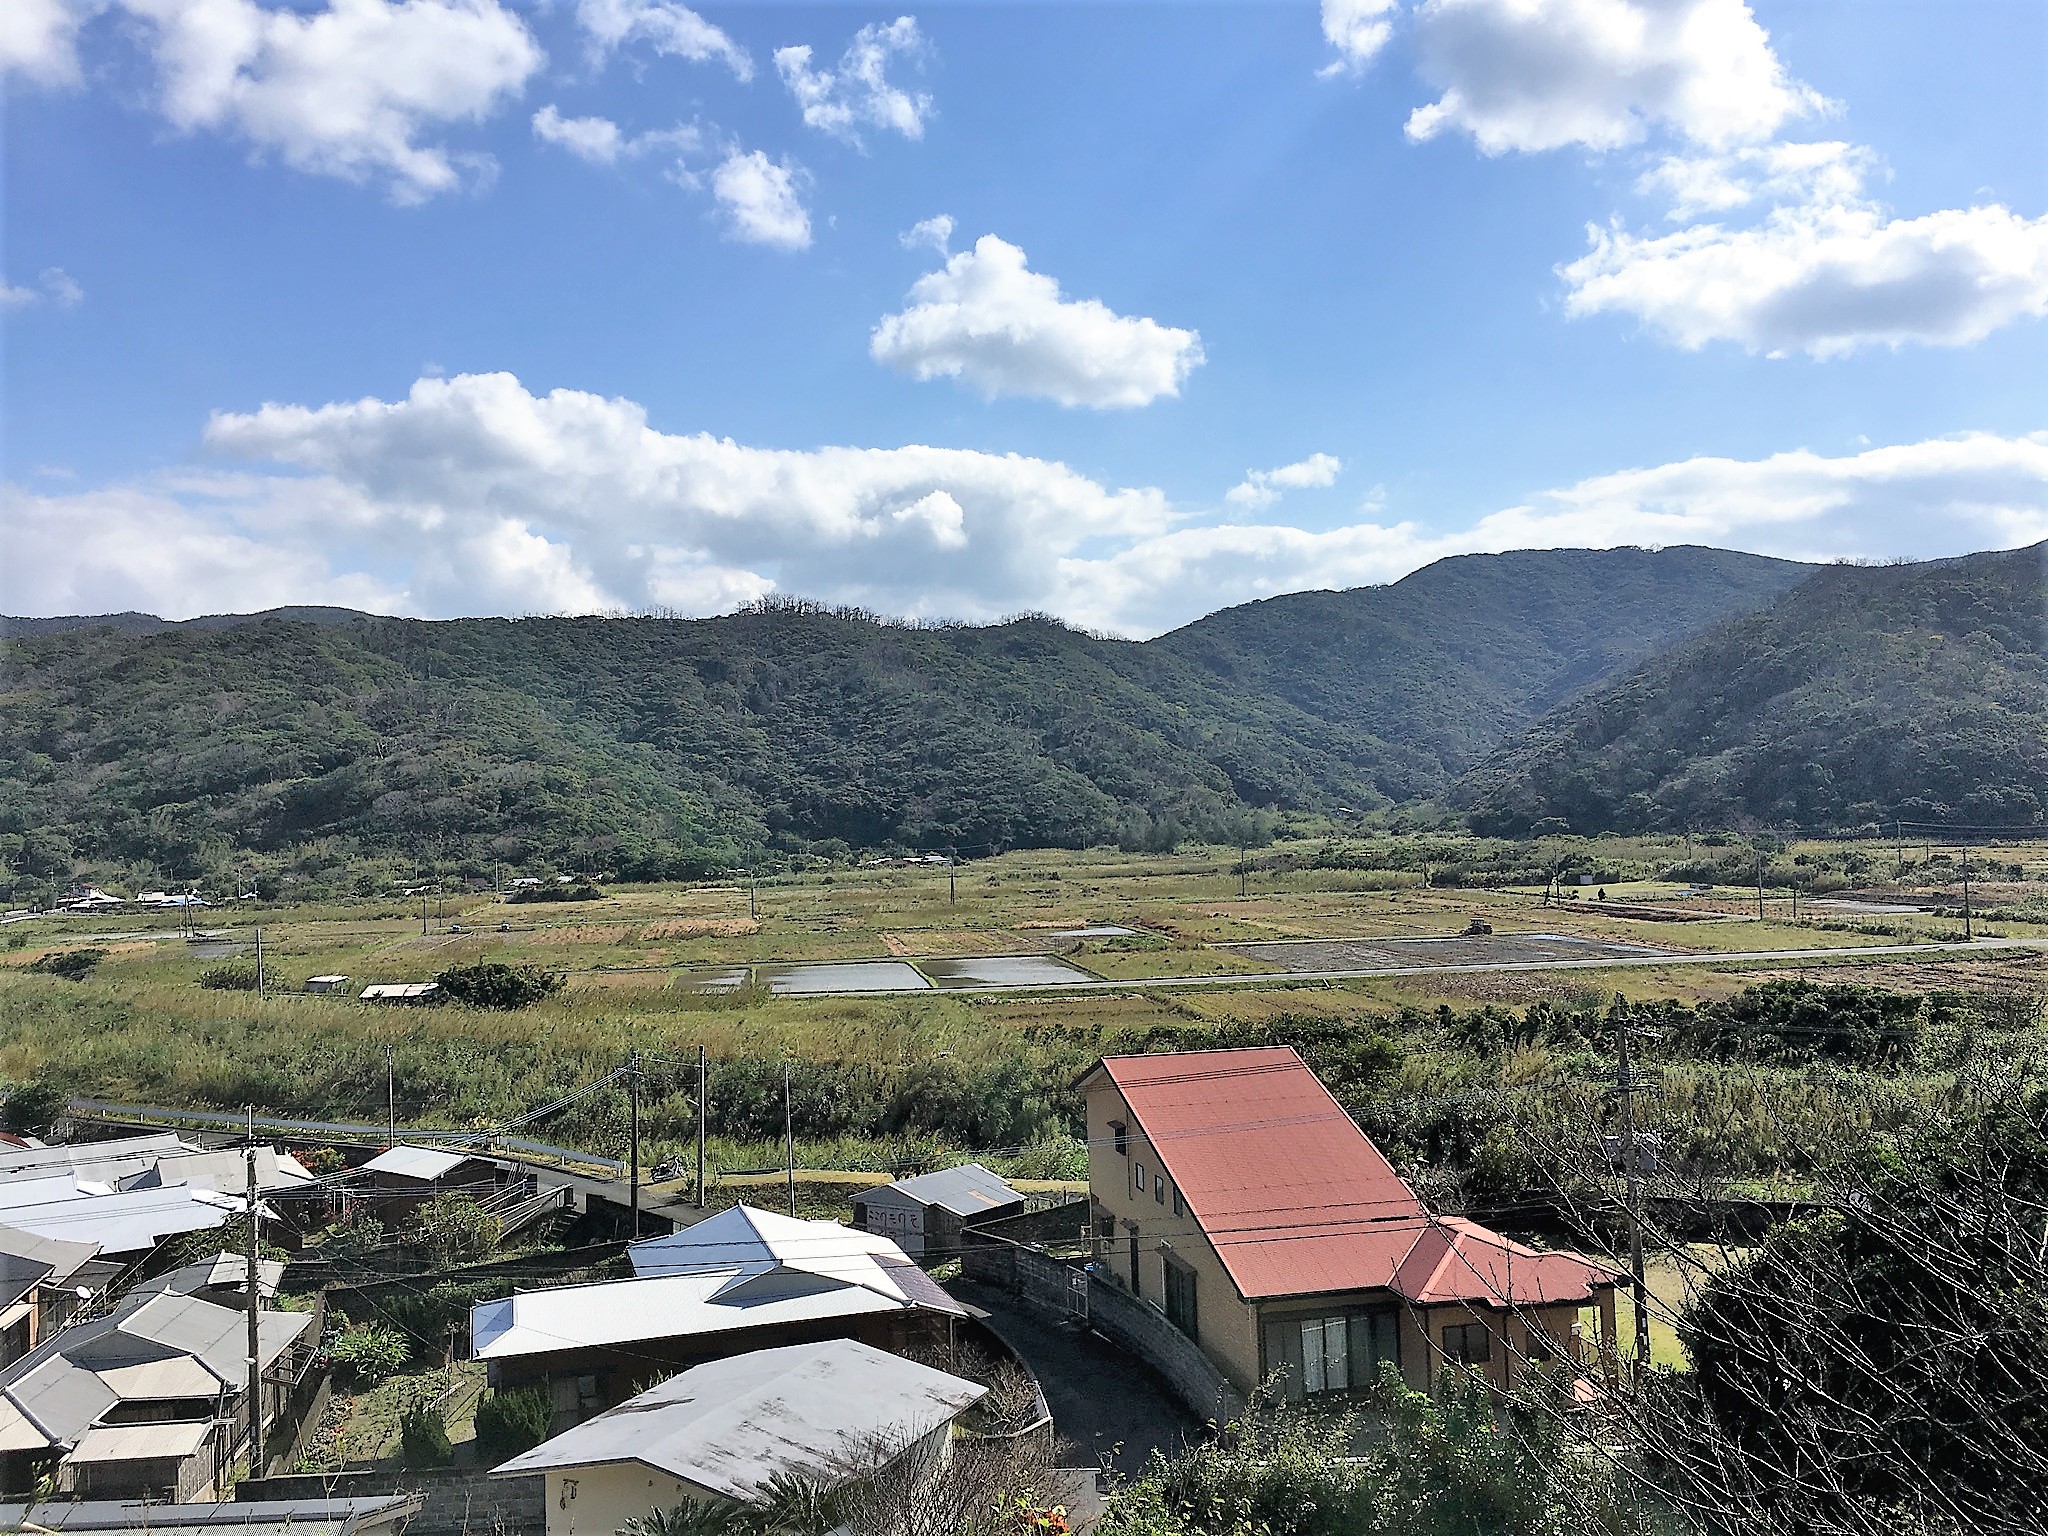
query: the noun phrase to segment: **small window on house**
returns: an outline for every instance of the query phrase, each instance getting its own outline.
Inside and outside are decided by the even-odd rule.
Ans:
[[[1173,1214],[1177,1217],[1185,1216],[1185,1204],[1181,1193],[1176,1184],[1173,1190],[1173,1198],[1172,1202]]]
[[[1155,1203],[1163,1205],[1165,1201],[1165,1181],[1162,1175],[1155,1175],[1153,1193]]]
[[[1126,1123],[1120,1120],[1111,1120],[1109,1124],[1113,1136],[1115,1152],[1120,1156],[1128,1156],[1128,1128]]]
[[[1147,1186],[1146,1170],[1142,1162],[1136,1162],[1134,1166],[1134,1186],[1141,1195]]]
[[[1475,1322],[1448,1326],[1443,1331],[1443,1345],[1446,1355],[1459,1364],[1472,1365],[1488,1363],[1491,1356],[1491,1333],[1487,1324]]]

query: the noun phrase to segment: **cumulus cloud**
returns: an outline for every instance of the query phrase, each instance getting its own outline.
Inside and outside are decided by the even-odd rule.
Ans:
[[[576,19],[588,38],[592,59],[600,64],[614,51],[633,42],[643,43],[659,54],[680,57],[693,62],[720,62],[743,82],[753,79],[753,58],[724,31],[684,5],[668,0],[578,0]]]
[[[806,174],[789,160],[773,160],[764,152],[733,149],[711,174],[712,192],[722,211],[728,233],[733,239],[789,250],[805,249],[813,242],[810,218],[801,196]]]
[[[1161,325],[1149,318],[1120,316],[1099,301],[1065,299],[1055,278],[1029,270],[1024,251],[992,235],[987,235],[914,283],[905,310],[885,317],[872,332],[870,351],[876,361],[922,379],[953,377],[989,396],[1018,395],[1048,398],[1067,406],[1119,408],[1143,406],[1163,396],[1173,396],[1203,357],[1198,333]]]
[[[9,0],[0,7],[0,74],[13,73],[47,86],[74,85],[80,76],[76,36],[87,15],[87,7],[72,0]]]
[[[484,154],[462,154],[422,138],[441,125],[484,119],[521,90],[543,61],[543,54],[521,20],[493,0],[336,0],[313,12],[269,8],[249,0],[120,0],[126,9],[148,22],[164,117],[182,131],[212,130],[240,138],[259,154],[274,153],[293,168],[359,182],[381,180],[397,203],[416,203],[487,176],[493,165]]]
[[[52,266],[41,270],[36,285],[12,284],[0,277],[0,309],[23,308],[48,301],[66,309],[82,302],[85,296],[82,286],[61,267]]]
[[[1471,519],[1363,516],[1330,528],[1196,518],[1152,487],[1113,488],[1043,458],[924,446],[768,449],[657,428],[635,402],[567,389],[535,395],[508,374],[420,379],[405,397],[215,414],[204,433],[212,452],[248,467],[173,475],[68,495],[0,494],[9,561],[0,570],[0,611],[35,614],[143,609],[173,616],[310,601],[436,616],[668,606],[705,614],[778,590],[909,615],[983,620],[1024,609],[1047,610],[1092,627],[1153,634],[1219,607],[1281,592],[1386,582],[1448,554],[1523,548],[1707,543],[1799,558],[1944,555],[2048,539],[2048,431],[2011,437],[1974,433],[1832,455],[1802,448],[1751,461],[1713,456],[1589,477]]]
[[[1868,345],[1966,345],[2015,320],[2048,314],[2048,217],[2027,218],[1997,204],[1894,219],[1873,202],[1822,200],[1774,208],[1760,223],[1741,229],[1710,222],[1662,235],[1636,234],[1618,226],[1590,229],[1588,253],[1558,269],[1567,286],[1566,313],[1576,316],[1612,313],[1630,316],[1685,349],[1725,340],[1767,355],[1839,356]]]
[[[950,241],[955,228],[955,220],[948,214],[940,214],[920,221],[899,235],[899,243],[906,249],[916,249],[927,246],[942,255],[950,255]]]
[[[702,130],[692,125],[634,135],[627,134],[614,122],[602,116],[566,118],[550,103],[535,114],[531,123],[536,136],[592,164],[611,165],[627,158],[663,149],[683,155],[703,148],[707,139]]]
[[[911,140],[920,139],[933,108],[930,96],[922,92],[909,92],[891,83],[886,75],[892,62],[899,58],[919,66],[929,49],[913,17],[903,16],[890,23],[874,23],[861,27],[834,69],[813,69],[813,49],[807,45],[784,47],[773,54],[777,70],[799,106],[805,124],[859,146],[863,128],[896,132]]]
[[[1391,37],[1399,0],[1323,0],[1321,11],[1322,30],[1326,39],[1337,52],[1338,57],[1320,72],[1325,76],[1361,71],[1381,50]]]
[[[1271,469],[1248,471],[1245,480],[1226,493],[1226,501],[1257,510],[1275,504],[1287,489],[1322,488],[1332,485],[1342,469],[1341,461],[1335,456],[1319,452],[1306,459]]]
[[[1441,96],[1411,114],[1406,131],[1420,141],[1448,132],[1466,132],[1486,155],[1547,150],[1574,144],[1603,151],[1641,142],[1654,128],[1666,128],[1704,146],[1719,148],[1767,139],[1793,118],[1827,109],[1824,98],[1789,76],[1744,0],[1425,0],[1412,15],[1418,70]]]

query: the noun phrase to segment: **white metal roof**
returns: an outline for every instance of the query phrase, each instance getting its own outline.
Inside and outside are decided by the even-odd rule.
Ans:
[[[920,1204],[938,1207],[956,1215],[970,1217],[1020,1202],[1022,1196],[1003,1179],[979,1163],[969,1163],[896,1181],[883,1189],[908,1196]]]
[[[850,1340],[841,1339],[742,1354],[695,1367],[499,1466],[494,1477],[635,1461],[731,1499],[749,1500],[778,1475],[800,1475],[834,1481],[883,1465],[913,1442],[949,1423],[988,1391],[980,1385]]]
[[[203,1258],[152,1278],[136,1288],[138,1292],[159,1291],[190,1295],[206,1289],[246,1286],[247,1262],[243,1254],[223,1252],[208,1258]],[[259,1298],[268,1299],[276,1295],[286,1268],[285,1261],[259,1259],[257,1269]]]
[[[131,1501],[58,1501],[40,1504],[0,1504],[0,1531],[94,1532],[99,1536],[262,1536],[353,1536],[359,1532],[390,1530],[421,1509],[422,1497],[418,1493],[393,1496],[325,1499],[236,1501],[222,1504],[168,1505]]]
[[[69,1241],[51,1238],[0,1224],[0,1254],[51,1267],[47,1283],[54,1286],[62,1286],[100,1252],[99,1245],[92,1241]]]
[[[213,1428],[210,1420],[181,1421],[98,1426],[86,1432],[69,1454],[67,1463],[102,1463],[167,1458],[182,1458],[193,1454],[203,1447]]]
[[[163,1237],[179,1233],[216,1228],[246,1207],[241,1197],[209,1189],[180,1185],[119,1191],[81,1184],[74,1174],[0,1184],[0,1222],[26,1233],[73,1242],[95,1243],[105,1255],[133,1254],[152,1248]]]
[[[171,1133],[154,1133],[105,1141],[28,1148],[0,1147],[0,1182],[125,1158],[143,1160],[201,1150]]]
[[[359,1000],[370,1001],[394,1001],[413,1000],[433,995],[441,990],[439,982],[420,982],[416,983],[381,983],[367,985],[359,994]]]
[[[364,1171],[431,1182],[440,1179],[475,1158],[471,1153],[400,1143],[364,1164]]]
[[[851,1228],[831,1220],[798,1220],[742,1204],[670,1235],[630,1244],[628,1250],[635,1273],[644,1276],[732,1268],[752,1277],[782,1268],[859,1285],[875,1285],[900,1299],[901,1289],[878,1272],[877,1257],[908,1262],[900,1247],[886,1237]]]

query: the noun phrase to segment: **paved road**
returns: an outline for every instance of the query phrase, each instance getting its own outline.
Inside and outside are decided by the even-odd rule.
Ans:
[[[957,1280],[946,1287],[959,1300],[988,1312],[988,1324],[1037,1374],[1059,1435],[1072,1444],[1070,1464],[1110,1464],[1127,1477],[1141,1472],[1153,1449],[1171,1452],[1201,1433],[1202,1427],[1152,1369],[1099,1335],[1074,1324],[1053,1321],[1002,1289]]]

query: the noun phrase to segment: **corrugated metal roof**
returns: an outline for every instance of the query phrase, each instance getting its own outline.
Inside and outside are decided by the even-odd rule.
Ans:
[[[475,1159],[473,1154],[401,1143],[385,1151],[365,1164],[363,1171],[430,1182],[436,1181]]]
[[[241,1254],[222,1252],[210,1258],[198,1260],[141,1283],[134,1293],[167,1292],[190,1295],[208,1289],[246,1286],[247,1258]],[[275,1298],[286,1267],[285,1261],[258,1259],[258,1296],[263,1299]]]
[[[493,1476],[513,1476],[555,1469],[630,1462],[646,1465],[733,1500],[750,1500],[781,1474],[835,1481],[885,1463],[904,1447],[950,1422],[988,1391],[980,1385],[847,1339],[746,1353],[696,1367],[496,1468]]]
[[[97,1426],[84,1434],[67,1457],[67,1464],[121,1462],[152,1459],[181,1458],[194,1454],[204,1446],[213,1428],[211,1420]]]
[[[0,1224],[0,1254],[28,1263],[46,1265],[49,1270],[48,1283],[58,1286],[66,1284],[85,1265],[99,1254],[98,1243],[55,1239]]]
[[[438,982],[416,983],[384,983],[367,985],[359,994],[359,1001],[409,1001],[420,1000],[437,994],[442,990]]]
[[[1118,1088],[1137,1123],[1243,1296],[1258,1299],[1384,1288],[1424,1305],[1463,1300],[1493,1305],[1518,1302],[1583,1299],[1609,1272],[1569,1254],[1541,1254],[1471,1223],[1432,1215],[1291,1047],[1106,1057],[1099,1067]]]
[[[97,1244],[103,1255],[133,1254],[149,1249],[165,1236],[217,1227],[244,1209],[243,1198],[219,1191],[182,1185],[121,1191],[81,1186],[75,1175],[68,1174],[0,1185],[0,1218],[7,1225],[34,1235]]]
[[[909,1196],[921,1204],[938,1207],[958,1216],[971,1217],[1022,1201],[1022,1196],[1003,1179],[979,1163],[970,1163],[896,1181],[884,1188]]]
[[[0,1147],[0,1182],[124,1158],[152,1158],[196,1150],[175,1134],[166,1132],[103,1141],[29,1148]]]
[[[143,1401],[169,1401],[218,1396],[224,1384],[208,1367],[189,1355],[174,1355],[167,1358],[130,1365],[100,1369],[95,1373],[106,1387],[122,1400]]]
[[[170,1505],[123,1501],[56,1502],[34,1505],[0,1503],[0,1531],[36,1530],[104,1533],[108,1536],[186,1536],[202,1532],[214,1536],[351,1536],[358,1531],[387,1528],[418,1512],[424,1501],[419,1493],[392,1496],[325,1499],[244,1501],[199,1505]]]

